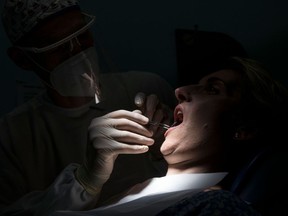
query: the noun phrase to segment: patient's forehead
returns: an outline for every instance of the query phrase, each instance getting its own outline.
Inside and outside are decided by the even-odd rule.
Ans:
[[[228,83],[232,83],[239,84],[241,80],[241,74],[238,72],[234,70],[228,69],[222,69],[224,70],[219,70],[211,73],[205,76],[201,79],[200,79],[199,83],[203,83],[206,82],[212,78],[216,78],[219,79],[228,84]]]

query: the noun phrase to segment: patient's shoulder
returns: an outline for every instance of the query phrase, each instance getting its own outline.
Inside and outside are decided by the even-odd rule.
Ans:
[[[262,215],[230,191],[222,190],[211,190],[209,191],[204,191],[188,197],[173,205],[159,213],[158,216],[167,216],[176,214],[180,216],[188,215],[203,216],[223,215],[244,216],[242,215],[249,216],[260,216]]]

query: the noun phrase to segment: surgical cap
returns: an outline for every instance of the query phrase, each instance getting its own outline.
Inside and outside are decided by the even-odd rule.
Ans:
[[[61,11],[62,10],[72,6],[78,5],[78,0],[6,0],[3,8],[2,19],[3,25],[6,31],[6,33],[11,42],[14,44],[26,34],[42,20],[49,16]]]

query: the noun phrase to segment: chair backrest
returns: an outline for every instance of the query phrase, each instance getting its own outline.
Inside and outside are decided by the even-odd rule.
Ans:
[[[288,215],[288,189],[287,185],[288,181],[288,151],[267,149],[259,152],[247,166],[243,168],[232,184],[231,191],[236,194],[257,210],[264,216],[277,216]]]
[[[177,69],[178,83],[180,86],[190,84],[193,82],[198,83],[199,79],[200,78],[214,70],[214,65],[217,65],[220,58],[223,57],[234,56],[249,57],[243,45],[233,37],[223,32],[205,31],[199,30],[197,25],[194,29],[175,29],[175,35],[176,53]]]

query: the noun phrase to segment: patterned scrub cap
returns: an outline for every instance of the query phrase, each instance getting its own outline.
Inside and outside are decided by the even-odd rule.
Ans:
[[[2,19],[3,25],[6,31],[6,33],[11,42],[14,44],[22,37],[27,33],[42,20],[47,17],[60,11],[64,9],[72,6],[79,5],[78,0],[6,0],[3,8]]]

